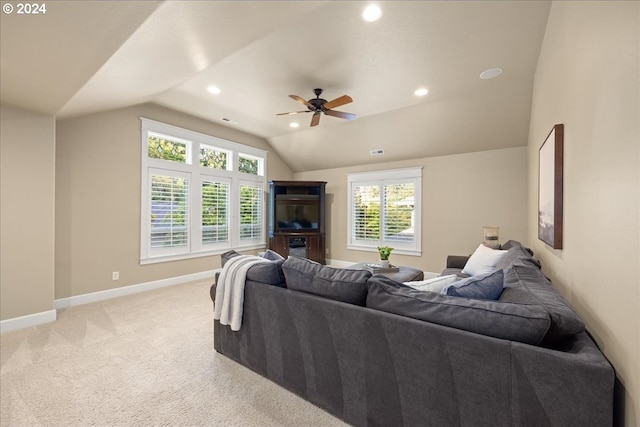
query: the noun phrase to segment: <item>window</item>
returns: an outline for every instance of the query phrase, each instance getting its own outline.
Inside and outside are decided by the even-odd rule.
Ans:
[[[150,173],[151,201],[149,244],[151,248],[165,254],[175,250],[180,251],[188,245],[189,208],[188,204],[189,196],[189,178],[182,174],[171,174],[170,172],[151,169]]]
[[[264,247],[266,242],[264,212],[265,164],[266,152],[250,147],[147,119],[141,118],[142,128],[141,264],[210,255],[232,249],[254,249]]]
[[[402,169],[352,174],[348,174],[348,248],[359,250],[376,250],[377,246],[390,246],[394,248],[394,253],[413,255],[421,255],[421,235],[420,231],[421,217],[421,192],[422,168],[408,168]]]
[[[217,182],[213,180],[203,180],[201,196],[202,198],[202,244],[208,244],[229,242],[230,231],[229,226],[230,183],[221,182]]]
[[[250,184],[240,184],[240,240],[252,240],[258,238],[262,232],[262,220],[263,216],[262,211],[262,189],[256,185]]]
[[[148,157],[151,158],[177,162],[182,163],[187,163],[187,154],[188,142],[179,140],[180,139],[149,132],[147,139],[147,149]]]
[[[206,167],[223,170],[228,170],[228,166],[230,163],[231,153],[227,151],[219,149],[220,148],[212,147],[207,145],[201,144],[200,149],[200,164],[202,167]]]

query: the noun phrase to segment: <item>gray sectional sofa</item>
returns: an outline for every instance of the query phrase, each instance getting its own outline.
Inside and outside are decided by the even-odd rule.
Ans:
[[[358,426],[577,426],[608,426],[612,425],[614,370],[585,331],[583,322],[542,273],[531,252],[512,240],[502,247],[508,251],[497,266],[503,277],[504,289],[497,300],[472,299],[416,290],[381,275],[371,276],[368,271],[337,269],[292,257],[253,266],[247,275],[242,326],[236,333],[214,320],[214,344],[215,350],[284,387],[350,424]],[[461,273],[465,260],[451,257],[445,273]],[[215,297],[215,283],[210,296]],[[226,253],[224,259],[237,254]]]

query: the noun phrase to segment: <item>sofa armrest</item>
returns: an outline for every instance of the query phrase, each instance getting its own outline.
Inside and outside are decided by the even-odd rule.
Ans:
[[[463,269],[465,265],[469,258],[469,256],[451,255],[450,254],[447,258],[446,268],[454,268]]]

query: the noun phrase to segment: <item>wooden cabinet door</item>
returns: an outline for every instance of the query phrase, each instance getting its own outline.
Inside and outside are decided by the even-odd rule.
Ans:
[[[326,264],[325,256],[324,239],[324,235],[308,235],[307,238],[306,248],[307,250],[307,258],[322,264]]]
[[[289,257],[288,244],[288,236],[284,236],[278,235],[270,238],[270,249],[276,252],[285,258]]]

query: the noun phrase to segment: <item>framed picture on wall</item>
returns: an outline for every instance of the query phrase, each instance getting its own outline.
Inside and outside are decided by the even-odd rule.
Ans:
[[[562,249],[563,221],[563,124],[556,124],[543,143],[539,150],[539,189],[538,212],[538,238],[555,249]]]

